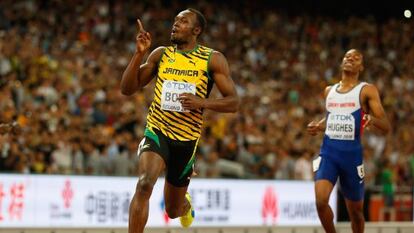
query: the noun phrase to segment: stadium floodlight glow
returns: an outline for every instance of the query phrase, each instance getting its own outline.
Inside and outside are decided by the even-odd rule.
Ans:
[[[410,10],[406,9],[404,12],[404,16],[407,18],[411,18],[412,14]]]

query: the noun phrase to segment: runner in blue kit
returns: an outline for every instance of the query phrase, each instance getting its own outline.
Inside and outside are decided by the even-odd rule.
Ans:
[[[346,52],[341,65],[342,74],[340,82],[326,88],[324,94],[326,101],[325,105],[327,113],[323,120],[310,122],[307,127],[307,131],[312,135],[316,135],[320,132],[325,132],[319,156],[313,162],[313,169],[315,173],[315,190],[317,210],[322,225],[327,233],[336,232],[333,221],[333,213],[329,205],[329,197],[338,178],[350,218],[353,233],[364,233],[363,199],[364,195],[364,180],[363,149],[361,143],[362,130],[372,130],[379,133],[385,134],[389,131],[390,126],[383,108],[378,91],[374,85],[359,81],[359,76],[363,69],[363,54],[354,48]]]

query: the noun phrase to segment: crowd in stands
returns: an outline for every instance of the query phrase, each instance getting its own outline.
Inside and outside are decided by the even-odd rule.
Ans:
[[[396,18],[378,20],[374,17],[351,17],[338,19],[327,16],[294,15],[285,13],[282,8],[229,3],[217,1],[200,1],[195,5],[160,0],[142,1],[61,1],[1,0],[0,5],[0,123],[17,121],[21,128],[19,135],[11,133],[0,136],[0,171],[20,173],[135,176],[137,169],[137,146],[143,136],[147,110],[152,99],[153,83],[131,97],[123,96],[120,91],[120,77],[135,49],[135,38],[137,31],[136,19],[140,17],[145,28],[152,36],[152,48],[168,44],[172,21],[179,10],[192,7],[202,10],[208,21],[207,30],[202,36],[201,43],[221,52],[227,57],[241,100],[241,107],[237,114],[219,114],[205,110],[203,134],[197,154],[196,171],[198,177],[216,177],[267,179],[293,179],[312,180],[311,160],[319,151],[322,136],[312,137],[306,133],[306,124],[324,116],[323,88],[339,81],[341,60],[347,49],[356,48],[363,52],[365,69],[361,75],[361,80],[376,84],[393,129],[386,137],[371,132],[364,132],[366,185],[380,184],[383,164],[392,164],[395,185],[412,185],[414,173],[414,96],[414,21]],[[213,90],[211,98],[219,97],[217,90]]]

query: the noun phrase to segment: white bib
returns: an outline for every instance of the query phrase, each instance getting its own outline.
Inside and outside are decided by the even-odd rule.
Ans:
[[[161,109],[164,110],[168,111],[185,112],[189,112],[189,110],[185,110],[182,106],[182,105],[178,99],[179,95],[183,93],[190,93],[195,95],[196,93],[196,85],[192,83],[182,82],[178,81],[166,80],[163,83],[162,89],[161,100]]]
[[[343,114],[334,113],[330,113],[327,120],[325,133],[330,139],[343,140],[354,140],[355,136],[355,119],[352,114],[342,113]]]

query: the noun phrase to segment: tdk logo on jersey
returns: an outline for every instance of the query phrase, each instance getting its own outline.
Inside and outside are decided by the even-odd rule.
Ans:
[[[182,70],[171,68],[167,68],[162,72],[165,74],[171,74],[181,76],[198,76],[198,71],[196,70]]]
[[[178,82],[169,82],[167,85],[168,88],[172,88],[176,90],[180,90],[182,92],[187,92],[192,93],[196,90],[193,89],[195,88],[194,84]]]
[[[336,114],[332,114],[329,116],[331,120],[347,121],[351,121],[353,120],[353,116],[351,115],[344,115]]]

